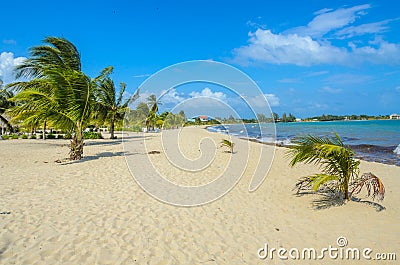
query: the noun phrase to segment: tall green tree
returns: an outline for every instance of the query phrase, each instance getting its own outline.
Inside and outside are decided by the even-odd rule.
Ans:
[[[363,174],[359,179],[359,167],[360,161],[354,158],[355,154],[353,150],[349,147],[344,145],[340,137],[336,133],[334,138],[323,138],[316,136],[309,135],[300,137],[294,140],[287,154],[291,158],[290,165],[294,166],[298,163],[302,162],[308,164],[319,164],[322,170],[322,173],[317,174],[301,178],[296,185],[300,190],[311,188],[315,191],[323,187],[341,193],[344,199],[350,200],[352,194],[356,194],[360,191],[362,187],[366,187],[369,195],[372,190],[372,197],[378,196],[378,199],[383,199],[385,191],[382,181],[377,177],[371,173]],[[349,187],[353,187],[349,195]]]
[[[155,112],[153,113],[157,113],[159,109],[159,105],[162,105],[160,101],[159,102],[154,94],[151,94],[151,95],[147,97],[147,103],[149,107],[150,111]]]
[[[10,87],[20,92],[11,99],[18,104],[11,111],[15,119],[22,119],[46,121],[56,128],[72,131],[73,135],[70,145],[70,159],[75,160],[82,159],[84,142],[83,135],[83,131],[89,124],[97,105],[96,96],[97,82],[106,77],[109,73],[111,69],[105,68],[99,76],[93,79],[83,73],[81,67],[81,57],[76,47],[71,42],[64,38],[52,37],[47,37],[44,41],[44,45],[37,46],[30,48],[30,57],[16,68],[17,77],[25,77],[29,81],[21,81],[10,84]]]
[[[2,122],[7,128],[11,133],[15,131],[14,130],[12,126],[6,117],[3,116],[6,111],[14,105],[13,103],[8,100],[13,97],[13,93],[9,90],[4,88],[3,86],[3,82],[0,78],[0,122]]]
[[[116,89],[113,80],[108,76],[104,78],[97,81],[97,86],[96,97],[98,101],[98,107],[95,114],[97,119],[101,119],[99,120],[109,122],[110,126],[110,138],[113,139],[115,138],[114,133],[115,127],[115,123],[124,119],[125,114],[129,109],[128,104],[132,101],[136,100],[139,96],[139,91],[129,98],[125,100],[123,99],[126,88],[126,84],[121,81],[119,91],[118,93]],[[111,72],[112,68],[109,69]]]

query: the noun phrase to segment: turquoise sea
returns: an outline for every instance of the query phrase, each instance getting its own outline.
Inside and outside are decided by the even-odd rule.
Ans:
[[[276,123],[276,136],[271,123],[262,123],[258,126],[257,124],[243,124],[222,125],[209,127],[208,130],[231,134],[238,137],[255,139],[261,142],[270,143],[274,143],[285,146],[290,144],[292,139],[298,136],[309,134],[321,136],[333,136],[335,132],[339,134],[346,145],[351,146],[356,152],[358,157],[368,161],[373,161],[400,166],[400,120],[373,120],[369,121],[343,121],[321,122]]]

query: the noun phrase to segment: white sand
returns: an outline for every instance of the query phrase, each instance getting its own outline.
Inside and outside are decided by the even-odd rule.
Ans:
[[[313,261],[283,261],[278,258],[262,260],[257,257],[257,250],[267,243],[269,247],[299,248],[312,247],[318,249],[331,245],[337,247],[336,240],[340,235],[347,238],[349,247],[370,248],[377,252],[397,252],[400,248],[400,208],[399,199],[400,167],[365,162],[361,164],[361,172],[372,171],[383,180],[386,187],[386,198],[380,204],[386,210],[376,211],[377,207],[365,203],[352,201],[342,206],[319,209],[315,207],[329,205],[321,195],[296,196],[292,190],[298,177],[317,172],[317,168],[304,164],[291,169],[284,157],[285,148],[277,148],[274,162],[264,183],[256,192],[249,193],[248,188],[256,163],[250,159],[244,175],[237,186],[222,198],[212,203],[192,208],[178,207],[159,202],[141,189],[129,172],[125,159],[121,141],[105,140],[87,141],[84,160],[76,162],[54,163],[58,159],[62,160],[68,156],[67,140],[16,140],[0,141],[0,212],[12,212],[0,215],[0,264],[365,264],[365,260],[353,261],[325,259]],[[213,163],[198,176],[169,166],[164,153],[149,156],[156,166],[173,182],[189,185],[197,185],[209,181],[211,176],[222,172],[231,155],[218,145]],[[199,157],[197,140],[207,136],[213,138],[217,144],[223,136],[198,128],[185,128],[181,141],[184,154],[191,159]],[[162,151],[158,135],[148,134],[148,149]],[[262,148],[272,147],[250,142],[252,157]],[[234,138],[237,145],[236,157],[241,155],[240,147],[248,142]],[[396,264],[396,261],[369,261],[368,264]],[[131,158],[144,154],[129,153]]]

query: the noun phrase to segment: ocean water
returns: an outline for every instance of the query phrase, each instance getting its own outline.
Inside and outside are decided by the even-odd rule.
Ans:
[[[355,150],[357,157],[368,161],[372,161],[400,166],[400,120],[375,120],[371,121],[343,121],[319,122],[276,123],[276,136],[272,124],[262,123],[258,126],[257,124],[239,124],[212,126],[207,130],[230,134],[238,137],[254,139],[261,142],[270,143],[274,143],[285,146],[290,145],[294,137],[310,134],[321,136],[334,136],[335,132],[339,134],[345,144],[350,146]]]

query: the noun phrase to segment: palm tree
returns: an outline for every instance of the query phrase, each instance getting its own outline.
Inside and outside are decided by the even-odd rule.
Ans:
[[[82,158],[84,142],[83,135],[83,131],[89,123],[97,104],[95,95],[96,87],[96,83],[109,74],[109,68],[104,69],[100,75],[93,80],[81,71],[81,64],[80,55],[76,47],[69,41],[64,38],[48,37],[44,40],[45,45],[33,47],[30,51],[31,56],[20,65],[16,67],[17,77],[23,77],[28,78],[28,81],[13,82],[9,86],[20,92],[11,99],[18,105],[11,110],[15,120],[25,119],[31,121],[46,121],[57,128],[72,131],[74,132],[70,145],[70,160],[78,160]]]
[[[8,109],[12,107],[13,105],[13,103],[8,100],[13,97],[13,93],[12,92],[8,90],[3,88],[3,82],[0,78],[0,120],[8,129],[12,134],[15,131],[10,123],[3,115],[6,111]]]
[[[287,155],[292,158],[290,164],[292,167],[301,162],[308,164],[319,164],[323,173],[313,175],[301,178],[297,183],[298,192],[303,189],[307,189],[311,188],[315,191],[322,188],[327,188],[332,191],[340,192],[346,200],[350,199],[352,194],[358,194],[362,187],[367,187],[369,197],[371,189],[373,191],[372,198],[378,195],[378,199],[383,199],[385,190],[383,185],[380,179],[371,173],[363,174],[359,179],[359,167],[360,161],[354,158],[355,152],[349,147],[344,145],[339,135],[335,134],[335,138],[323,138],[316,136],[309,135],[297,138],[293,142],[294,145],[288,150]],[[349,197],[349,187],[352,187],[352,190]]]
[[[120,84],[120,89],[117,98],[117,92],[113,80],[107,76],[105,78],[98,80],[98,88],[96,92],[96,96],[99,103],[98,107],[96,111],[96,117],[102,121],[109,121],[110,125],[110,129],[111,139],[115,139],[114,133],[115,123],[123,119],[126,112],[129,110],[128,105],[131,101],[136,100],[139,96],[139,90],[132,96],[128,99],[124,101],[123,100],[124,93],[126,89],[126,84],[122,82]],[[112,68],[109,69],[112,70]]]
[[[160,103],[162,102],[159,102],[154,94],[151,94],[151,95],[147,97],[147,103],[149,107],[150,111],[155,112],[153,113],[157,113],[159,109],[158,107],[163,104]]]
[[[146,122],[147,131],[154,130],[154,126],[156,125],[157,120],[157,116],[156,112],[155,112],[152,110],[151,109],[147,117],[146,116],[145,124]]]
[[[224,146],[228,147],[230,149],[230,153],[233,153],[234,143],[228,140],[224,139],[221,141],[221,145]]]

